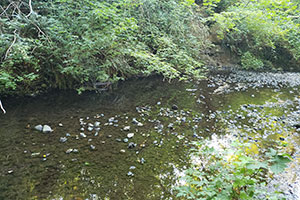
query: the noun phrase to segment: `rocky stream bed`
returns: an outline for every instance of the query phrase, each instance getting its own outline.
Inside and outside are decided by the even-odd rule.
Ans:
[[[282,196],[288,199],[300,199],[299,165],[300,141],[299,137],[300,125],[300,73],[259,73],[240,71],[225,71],[211,74],[206,80],[195,82],[194,81],[165,83],[160,76],[128,81],[119,85],[114,91],[97,94],[89,92],[79,95],[71,91],[54,92],[36,97],[17,99],[3,99],[7,114],[0,116],[0,163],[0,199],[53,199],[57,200],[80,199],[105,199],[118,200],[131,199],[136,200],[177,199],[174,186],[179,184],[179,176],[189,167],[191,142],[208,138],[239,138],[255,143],[259,141],[262,145],[261,148],[268,148],[274,144],[286,143],[293,159],[286,171],[270,180],[268,190],[272,192],[279,189],[283,192]]]

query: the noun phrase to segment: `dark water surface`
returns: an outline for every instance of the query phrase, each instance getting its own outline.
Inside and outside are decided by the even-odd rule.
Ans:
[[[299,95],[299,90],[288,88],[277,90],[271,88],[249,89],[243,91],[226,94],[215,94],[214,90],[218,87],[210,87],[205,80],[198,83],[164,82],[159,76],[146,79],[132,80],[118,86],[117,90],[100,94],[90,93],[85,93],[79,96],[75,93],[70,91],[49,93],[38,97],[14,100],[10,99],[2,100],[8,113],[0,116],[0,199],[10,200],[37,199],[100,199],[121,200],[128,199],[137,200],[176,199],[172,186],[176,184],[178,172],[186,169],[189,165],[189,141],[197,140],[215,133],[220,134],[224,129],[224,124],[220,124],[218,113],[239,109],[242,104],[263,104],[267,102],[274,102],[292,100]],[[54,131],[48,134],[42,133],[33,128],[39,124],[48,124]],[[100,121],[100,130],[88,131],[89,123],[94,124]],[[133,137],[124,142],[128,133],[134,133]],[[67,137],[67,142],[60,142],[60,137]],[[137,146],[128,148],[130,141]],[[277,108],[267,112],[276,114]],[[131,126],[128,131],[122,129],[127,126]],[[140,125],[131,122],[136,119]],[[79,135],[84,132],[85,138]]]

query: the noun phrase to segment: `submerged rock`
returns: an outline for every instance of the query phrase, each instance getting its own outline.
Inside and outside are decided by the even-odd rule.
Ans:
[[[127,174],[129,176],[134,176],[134,172],[133,174],[130,170]]]
[[[97,149],[96,148],[94,145],[90,145],[90,149],[93,150]]]
[[[129,142],[128,141],[128,138],[124,138],[123,141],[125,143]]]
[[[43,126],[42,125],[38,125],[34,127],[34,129],[42,132],[43,128]]]
[[[171,108],[174,110],[178,110],[178,106],[174,104],[173,104]]]
[[[138,145],[132,142],[131,141],[128,145],[128,148],[131,149],[136,147]]]
[[[71,154],[69,153],[73,152],[73,149],[71,148],[67,150],[66,149],[66,154]]]
[[[83,133],[80,133],[80,136],[84,138],[88,137]]]
[[[49,133],[53,132],[53,131],[49,125],[44,125],[42,131],[44,133]]]
[[[60,140],[58,140],[62,143],[64,143],[68,140],[67,139],[66,137],[60,137]]]
[[[127,136],[129,139],[133,137],[134,135],[134,133],[128,133]]]

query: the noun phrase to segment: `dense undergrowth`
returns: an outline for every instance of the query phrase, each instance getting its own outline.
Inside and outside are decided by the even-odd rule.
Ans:
[[[192,76],[198,78],[202,76],[203,64],[201,57],[210,46],[210,42],[207,40],[208,32],[199,15],[195,11],[195,5],[187,1],[133,0],[117,1],[111,0],[99,1],[85,0],[81,1],[71,0],[47,0],[45,1],[32,2],[32,13],[28,1],[14,1],[2,3],[1,26],[1,42],[0,46],[1,64],[0,92],[5,93],[14,91],[18,93],[29,93],[40,89],[52,87],[65,88],[74,88],[80,91],[88,87],[93,88],[98,83],[113,82],[135,76],[146,76],[154,73],[158,73],[169,79],[178,78],[183,79]]]
[[[221,40],[219,42],[230,48],[231,52],[239,57],[241,66],[245,69],[251,69],[258,70],[262,69],[273,70],[286,70],[299,71],[300,57],[300,16],[299,1],[293,0],[209,0],[205,0],[208,10],[208,14],[213,28],[216,32]]]
[[[74,89],[81,91],[88,88],[95,88],[98,83],[113,82],[135,76],[145,76],[156,73],[161,74],[168,79],[174,79],[199,78],[203,76],[205,68],[216,44],[230,49],[238,59],[241,66],[246,69],[265,69],[298,70],[300,62],[299,3],[295,0],[147,0],[126,0],[122,1],[112,0],[45,0],[41,1],[21,0],[9,0],[0,2],[0,31],[1,35],[0,46],[0,94],[30,94],[45,90],[49,88]],[[219,40],[211,42],[209,35],[217,35]]]

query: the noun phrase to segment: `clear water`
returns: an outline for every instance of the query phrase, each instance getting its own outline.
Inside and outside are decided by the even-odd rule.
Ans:
[[[134,200],[149,199],[177,199],[172,187],[176,184],[177,178],[176,172],[186,169],[189,165],[188,154],[190,147],[189,142],[209,136],[214,133],[222,134],[224,125],[219,122],[218,118],[211,115],[219,111],[237,110],[242,104],[262,104],[268,101],[278,101],[278,99],[292,99],[299,94],[298,90],[292,94],[288,88],[278,91],[268,88],[258,89],[219,95],[213,94],[214,88],[208,87],[206,80],[199,83],[185,82],[176,82],[170,83],[162,81],[160,77],[134,80],[121,84],[112,92],[97,94],[90,92],[85,93],[79,96],[75,93],[70,91],[54,92],[37,97],[18,99],[6,99],[2,100],[8,113],[0,116],[0,177],[0,199],[104,199],[119,200],[130,199]],[[86,126],[80,125],[80,120],[86,123],[101,122],[100,130],[95,137],[96,130],[88,131]],[[38,124],[49,124],[54,131],[48,134],[39,132],[33,129]],[[123,142],[129,132],[135,134],[127,143]],[[65,143],[60,142],[60,137],[65,137],[68,132],[70,135]],[[138,126],[132,123],[134,117],[144,126]],[[129,149],[128,142],[136,143],[136,147]],[[115,121],[110,125],[105,125],[113,116]],[[77,149],[78,152],[65,153],[69,149]],[[124,126],[130,126],[130,131],[123,131]],[[86,138],[79,137],[81,132],[85,133]],[[277,112],[273,109],[267,112]],[[91,150],[91,144],[96,148]]]

